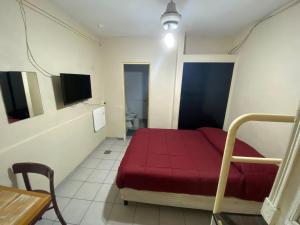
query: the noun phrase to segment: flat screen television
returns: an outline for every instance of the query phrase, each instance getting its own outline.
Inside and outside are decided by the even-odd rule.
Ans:
[[[76,74],[71,74],[61,73],[60,76],[62,90],[63,100],[65,105],[66,105],[81,101],[88,99],[92,97],[90,75]]]

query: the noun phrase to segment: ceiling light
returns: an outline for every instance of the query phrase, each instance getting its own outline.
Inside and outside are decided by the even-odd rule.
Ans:
[[[181,19],[181,15],[177,12],[175,1],[174,3],[173,0],[171,0],[168,4],[165,12],[161,17],[161,23],[164,29],[167,30],[176,30],[178,27],[179,23]]]
[[[171,33],[167,33],[164,38],[165,43],[168,48],[173,48],[175,44],[175,38],[173,34]]]
[[[101,29],[105,26],[104,25],[100,23],[96,26],[100,29]]]

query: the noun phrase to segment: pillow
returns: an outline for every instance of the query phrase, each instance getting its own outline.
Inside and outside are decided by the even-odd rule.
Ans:
[[[205,137],[215,148],[219,153],[223,156],[224,149],[227,136],[227,132],[223,131],[224,130],[217,128],[213,128],[205,127],[203,128],[199,128],[198,131],[200,131]],[[236,167],[243,173],[254,173],[258,172],[263,171],[268,174],[273,176],[275,173],[275,176],[278,169],[278,166],[274,165],[266,164],[240,163],[234,162],[235,163],[231,163]],[[252,147],[246,143],[236,138],[233,152],[233,156],[257,157],[259,157],[263,158],[264,156],[258,152]]]

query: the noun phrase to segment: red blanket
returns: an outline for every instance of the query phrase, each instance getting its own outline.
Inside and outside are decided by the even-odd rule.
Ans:
[[[212,128],[202,128],[196,131],[180,130],[156,129],[139,129],[133,137],[119,168],[117,178],[117,184],[119,188],[128,188],[161,192],[168,192],[210,196],[215,196],[216,192],[222,158],[223,150],[227,134],[223,130]],[[225,195],[247,200],[263,201],[265,197],[269,194],[277,172],[277,166],[266,165],[232,163]],[[234,155],[264,157],[250,146],[240,140],[236,140]]]

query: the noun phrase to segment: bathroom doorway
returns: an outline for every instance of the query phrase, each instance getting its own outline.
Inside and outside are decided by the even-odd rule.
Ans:
[[[125,99],[125,113],[126,133],[126,137],[131,136],[140,128],[148,128],[148,114],[149,92],[149,74],[150,64],[124,64],[124,77]]]

